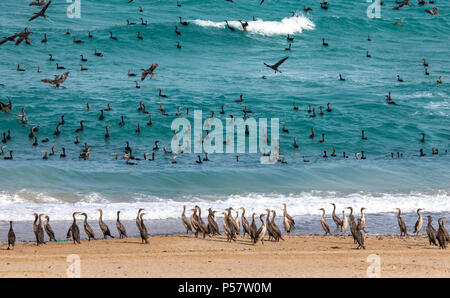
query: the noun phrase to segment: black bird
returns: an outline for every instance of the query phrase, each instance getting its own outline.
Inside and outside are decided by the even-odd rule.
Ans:
[[[48,17],[45,13],[51,3],[51,0],[41,9],[41,11],[37,13],[33,13],[35,14],[28,20],[31,21],[39,17],[47,18]]]
[[[178,30],[178,28],[175,24],[175,31],[174,31],[177,35],[181,35],[181,34]]]
[[[228,30],[229,28],[231,31],[235,31],[235,28],[234,28],[229,25],[227,20],[225,20]]]
[[[125,227],[123,225],[120,221],[120,219],[119,217],[120,211],[117,211],[117,213],[116,226],[119,233],[119,238],[121,238],[128,237],[126,231]]]
[[[94,54],[96,56],[101,57],[104,55],[100,52],[97,52],[97,49],[95,49]]]
[[[158,88],[159,92],[159,97],[167,98],[168,97],[164,94],[162,94],[162,92],[161,88]]]
[[[60,154],[60,158],[65,158],[66,156],[66,152],[64,147],[62,147],[62,153]]]
[[[181,16],[179,17],[180,23],[181,24],[185,26],[187,26],[189,23],[185,21],[182,21],[182,17]]]
[[[72,237],[74,244],[77,243],[81,244],[80,243],[80,231],[78,225],[77,225],[75,216],[81,213],[79,212],[74,212],[72,216],[73,216],[73,222],[69,230],[68,235],[67,233],[68,238]]]
[[[440,247],[444,250],[447,246],[447,242],[450,242],[450,237],[444,225],[444,220],[447,218],[443,217],[438,219],[439,227],[438,231],[436,236]]]
[[[112,32],[108,32],[110,33],[110,39],[117,40],[117,37],[114,37],[112,34]]]
[[[82,55],[80,55],[82,63],[83,62],[87,62],[89,60],[83,57],[85,56]]]
[[[56,127],[56,129],[54,133],[54,136],[59,136],[60,134],[59,127],[63,124],[59,123]]]
[[[121,122],[119,122],[119,126],[124,126],[125,124],[123,116],[121,116]]]
[[[11,245],[14,250],[14,247],[16,238],[12,225],[12,221],[10,221],[10,227],[8,233],[8,246],[7,250],[10,250]]]
[[[270,68],[274,70],[276,74],[277,71],[281,73],[281,72],[278,68],[281,64],[289,58],[290,57],[286,57],[280,60],[276,63],[273,65],[269,65],[265,63],[264,64],[265,66]]]
[[[46,43],[48,41],[47,36],[47,35],[48,34],[44,33],[44,39],[41,40],[42,43]]]
[[[44,222],[44,229],[47,234],[49,238],[49,241],[53,241],[52,240],[56,242],[58,240],[56,240],[54,232],[52,228],[49,223],[50,218],[47,215],[43,217],[47,220],[45,221]]]
[[[431,216],[427,216],[428,220],[427,229],[427,234],[429,242],[429,246],[430,245],[434,244],[432,245],[438,246],[437,239],[437,233],[433,226],[432,227],[432,222],[433,220]]]
[[[12,108],[12,102],[10,98],[8,97],[7,97],[9,101],[9,103],[7,104],[3,104],[5,103],[0,102],[0,111],[2,111],[6,113],[10,113],[9,112]]]
[[[5,160],[13,160],[13,154],[14,150],[10,150],[9,152],[9,156],[5,156],[4,159]]]
[[[82,40],[77,40],[75,35],[74,37],[73,35],[73,43],[78,44],[84,43],[83,42]]]
[[[16,63],[17,67],[16,70],[20,72],[24,72],[26,70],[21,68],[20,69],[20,64],[18,63]]]
[[[147,76],[150,75],[150,80],[153,76],[154,79],[156,76],[154,73],[154,71],[158,66],[158,64],[154,63],[156,64],[152,64],[148,69],[140,69],[143,71],[141,77],[141,81],[144,81]]]

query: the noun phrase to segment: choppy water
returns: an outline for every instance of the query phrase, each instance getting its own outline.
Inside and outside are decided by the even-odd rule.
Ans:
[[[345,206],[366,207],[369,214],[391,213],[396,206],[409,213],[420,207],[437,214],[446,214],[450,209],[449,139],[450,47],[448,34],[450,3],[438,0],[441,15],[431,16],[423,11],[430,6],[390,9],[391,1],[385,1],[380,20],[367,18],[365,1],[330,1],[330,10],[322,10],[316,1],[265,1],[261,7],[258,1],[181,1],[182,8],[172,1],[81,1],[81,19],[70,19],[65,14],[65,1],[52,0],[47,19],[27,20],[37,8],[28,6],[27,1],[2,0],[0,14],[0,34],[7,37],[31,24],[32,45],[6,43],[0,47],[0,96],[3,103],[9,95],[14,105],[11,115],[0,113],[0,132],[11,130],[12,136],[5,150],[15,150],[15,159],[11,161],[0,160],[0,220],[30,220],[33,211],[46,212],[54,220],[70,219],[72,211],[81,210],[94,214],[97,207],[103,207],[106,219],[114,219],[116,210],[122,210],[123,219],[133,219],[137,208],[146,207],[150,219],[178,219],[183,204],[219,208],[244,206],[260,213],[265,207],[280,208],[285,201],[293,216],[316,216],[320,207],[330,208],[329,202],[336,201],[339,209]],[[259,163],[260,154],[242,154],[238,164],[234,154],[211,154],[209,162],[197,166],[195,154],[181,154],[174,166],[169,155],[159,151],[154,161],[127,167],[123,160],[114,161],[111,154],[122,151],[128,140],[137,157],[152,151],[154,140],[161,140],[161,147],[169,144],[173,134],[170,127],[178,106],[189,107],[191,122],[194,109],[201,109],[205,120],[212,109],[220,119],[220,105],[225,104],[226,113],[241,117],[242,106],[234,102],[242,94],[254,118],[277,118],[287,123],[289,134],[281,133],[281,150],[289,164],[263,165]],[[34,147],[28,137],[29,129],[16,122],[22,107],[26,107],[31,125],[40,125],[38,139],[50,138],[50,142]],[[157,62],[156,79],[140,82],[141,88],[136,90],[134,79],[127,76],[127,70],[140,74],[139,69],[148,67]],[[56,69],[55,62],[65,66],[71,75],[59,90],[39,80],[64,72]],[[325,107],[331,101],[333,112],[312,119],[307,112],[308,105]],[[137,111],[139,101],[144,101],[153,118],[153,127],[146,127],[148,117]],[[262,63],[272,64],[286,56],[290,57],[280,68],[283,74],[275,74]],[[163,106],[170,115],[165,117],[158,111],[158,87],[169,97],[163,99]],[[78,158],[85,141],[93,148],[90,160],[84,161]],[[81,119],[85,120],[86,129],[80,136],[81,145],[72,144]],[[66,124],[61,128],[61,135],[55,138],[53,133],[61,115],[65,115]],[[41,150],[49,150],[56,145],[57,156],[44,161]],[[189,26],[178,26],[181,37],[173,32],[179,16],[190,22]],[[105,121],[98,121],[99,111],[112,101],[112,111],[105,112]],[[322,151],[337,148],[338,157],[322,159]],[[65,32],[67,28],[85,43],[76,46]],[[126,19],[140,23],[140,17],[148,21],[148,26],[126,26]],[[385,105],[384,96],[389,90],[398,106]],[[295,37],[290,52],[284,50],[288,33]],[[249,20],[248,32],[242,32],[237,19]],[[111,139],[104,140],[105,124],[111,124]],[[367,154],[367,160],[356,160],[353,153],[363,151]],[[88,71],[80,72],[80,53],[90,60],[82,64]],[[404,152],[404,159],[391,159],[390,152]],[[425,77],[422,60],[426,56],[430,75]],[[62,145],[67,149],[68,157],[60,160],[59,155]],[[232,32],[225,27],[224,19],[239,30]],[[326,134],[326,144],[317,144],[321,132]],[[312,125],[316,132],[316,140],[308,139]],[[294,135],[298,137],[299,150],[292,147]],[[305,15],[302,5],[313,7],[313,11]],[[93,56],[94,48],[105,54],[102,58]],[[426,132],[426,144],[420,144],[421,132]],[[15,62],[19,62],[26,72],[17,72]],[[419,159],[419,148],[424,149],[428,156]],[[122,114],[127,124],[122,128],[118,125]],[[361,141],[361,129],[365,130],[368,141]],[[392,25],[401,18],[405,17],[403,26]],[[439,148],[439,155],[431,155],[431,147]],[[439,85],[435,82],[442,74],[445,84]],[[342,159],[342,150],[350,154],[350,159]],[[141,135],[135,133],[138,121],[142,129]],[[137,30],[144,36],[143,42],[136,38]],[[57,62],[48,61],[48,53],[52,53]],[[322,47],[322,38],[326,38],[330,46]],[[338,80],[339,72],[347,79],[344,83]],[[49,42],[40,43],[45,31]],[[85,108],[88,100],[92,104],[90,113]],[[403,83],[396,82],[397,73],[404,79]],[[87,29],[92,30],[93,40],[87,37]],[[108,39],[111,30],[118,41]],[[310,163],[302,163],[303,154],[309,159]],[[139,14],[138,5],[142,5],[145,11]],[[180,41],[182,49],[176,49],[176,41]],[[372,59],[366,58],[366,50],[370,51]],[[36,72],[35,65],[40,65],[41,73]],[[300,110],[292,110],[294,101]]]

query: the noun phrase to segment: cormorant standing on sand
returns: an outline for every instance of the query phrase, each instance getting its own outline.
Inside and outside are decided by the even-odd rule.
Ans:
[[[397,214],[398,223],[400,230],[400,236],[407,236],[407,230],[406,225],[401,217],[401,212],[400,208],[396,208],[394,209],[398,210],[398,216]]]
[[[329,227],[325,219],[325,209],[323,208],[321,208],[317,210],[321,210],[323,213],[321,219],[321,225],[325,233],[325,237],[328,233],[329,234],[331,235]]]
[[[92,237],[92,239],[96,240],[95,235],[93,230],[90,226],[87,221],[87,214],[85,213],[80,213],[85,217],[84,220],[84,224],[83,224],[85,232],[88,237],[88,241],[90,241]]]
[[[16,239],[14,231],[12,225],[12,221],[10,221],[10,227],[8,233],[8,246],[7,250],[10,250],[11,245],[14,250],[15,241]]]
[[[181,216],[184,227],[185,225],[186,230],[186,234],[190,233],[189,232],[193,233],[191,225],[189,222],[189,221],[185,214],[186,208],[185,204],[183,207],[183,211]]]
[[[119,219],[120,213],[120,211],[117,211],[117,213],[116,226],[119,233],[119,238],[121,238],[128,237],[126,233],[126,230],[122,223],[120,221],[120,217]]]
[[[103,221],[102,218],[102,209],[97,209],[97,212],[98,210],[100,214],[99,221],[99,225],[102,232],[104,236],[104,238],[105,240],[107,236],[111,236],[109,237],[114,238],[114,236],[112,236],[108,227]]]
[[[431,216],[427,216],[428,220],[427,229],[427,234],[429,242],[429,246],[430,245],[434,244],[432,245],[438,246],[437,239],[437,233],[433,226],[432,227],[432,222],[433,220]]]

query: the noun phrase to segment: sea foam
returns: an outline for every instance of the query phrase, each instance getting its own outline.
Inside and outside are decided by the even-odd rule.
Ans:
[[[331,202],[336,203],[338,214],[347,206],[352,206],[358,214],[361,207],[367,208],[366,213],[371,214],[392,213],[397,206],[405,213],[413,213],[419,208],[424,208],[426,212],[439,213],[450,211],[450,194],[446,189],[429,193],[414,192],[401,194],[387,193],[372,193],[358,192],[345,195],[329,191],[314,191],[288,195],[251,193],[244,195],[233,195],[221,197],[210,196],[206,197],[188,196],[182,198],[170,199],[144,195],[136,195],[126,198],[129,202],[118,201],[97,193],[92,193],[84,195],[79,194],[79,199],[68,201],[60,196],[22,191],[18,193],[0,192],[0,221],[26,221],[31,219],[34,212],[48,214],[52,220],[70,220],[74,211],[86,212],[91,217],[96,218],[98,214],[97,208],[103,209],[103,216],[105,220],[115,220],[117,211],[121,210],[121,218],[125,220],[134,220],[138,208],[143,208],[148,212],[147,219],[161,219],[159,220],[180,218],[183,206],[187,205],[187,210],[198,204],[202,209],[202,216],[207,214],[207,208],[221,211],[230,207],[237,209],[241,207],[246,207],[248,217],[254,212],[258,214],[265,213],[266,208],[277,210],[277,214],[282,214],[283,203],[287,204],[289,214],[293,216],[314,216],[322,214],[319,208],[325,208],[328,215],[332,210]],[[191,211],[187,211],[188,216]]]
[[[281,21],[265,21],[261,19],[257,19],[254,21],[248,21],[248,25],[247,30],[250,33],[262,35],[284,35],[288,34],[301,33],[305,30],[312,30],[315,28],[315,24],[311,20],[304,16],[300,15],[283,18]],[[208,20],[203,20],[197,19],[192,21],[195,24],[199,26],[206,27],[220,28],[221,29],[226,28],[226,22],[216,22]],[[243,31],[242,27],[239,21],[228,21],[229,25],[234,28]]]

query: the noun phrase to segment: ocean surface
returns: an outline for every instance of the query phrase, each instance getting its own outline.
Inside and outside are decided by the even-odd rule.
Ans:
[[[367,208],[367,230],[378,233],[397,233],[395,207],[401,208],[412,229],[418,208],[425,208],[424,215],[447,216],[450,210],[450,158],[448,154],[450,133],[450,2],[437,0],[440,15],[431,16],[423,10],[434,7],[427,5],[391,9],[392,1],[385,1],[380,18],[368,18],[366,11],[370,4],[365,1],[329,1],[329,10],[321,9],[318,1],[266,1],[260,6],[259,1],[237,0],[233,2],[183,0],[178,8],[175,1],[81,1],[81,18],[68,18],[65,8],[71,3],[54,0],[47,11],[48,17],[27,21],[38,8],[22,0],[1,0],[0,36],[9,36],[30,26],[32,43],[16,45],[10,41],[0,46],[0,101],[6,103],[8,95],[14,103],[10,114],[0,113],[0,137],[10,129],[12,139],[6,143],[5,151],[14,150],[14,160],[0,160],[0,232],[5,233],[9,219],[31,228],[32,212],[47,213],[53,221],[69,222],[73,211],[85,211],[93,221],[98,217],[97,208],[103,208],[105,219],[114,221],[117,209],[124,220],[134,220],[138,208],[146,208],[150,233],[164,234],[184,232],[179,220],[183,205],[202,207],[204,219],[208,208],[246,207],[247,214],[264,212],[265,208],[277,209],[279,219],[283,202],[298,222],[296,233],[321,233],[319,208],[326,208],[330,226],[331,201],[337,203],[339,215],[344,207]],[[196,165],[197,153],[178,154],[177,163],[172,165],[171,154],[164,154],[162,146],[169,146],[174,133],[171,126],[179,105],[184,117],[193,122],[194,110],[202,110],[204,121],[212,111],[225,124],[225,116],[243,117],[243,104],[247,104],[253,118],[277,118],[286,122],[289,133],[280,132],[280,149],[287,163],[260,164],[261,153],[242,153],[238,163],[234,154],[217,153],[208,155],[211,161]],[[156,139],[161,142],[154,161],[135,161],[138,165],[130,166],[121,158],[114,160],[114,151],[122,155],[128,140],[136,158],[152,151]],[[70,71],[68,78],[59,89],[40,81]],[[149,67],[157,62],[156,78],[140,81],[141,69]],[[28,138],[30,126],[41,126],[36,135],[40,145],[32,147],[33,139]],[[264,66],[288,56],[278,73]],[[149,116],[137,110],[141,100],[152,116],[153,126],[146,126]],[[86,130],[79,134],[80,144],[74,144],[76,129],[83,118]],[[85,142],[92,148],[89,160],[79,159]],[[17,122],[23,106],[29,118],[29,126]],[[60,136],[52,136],[62,115],[66,117]],[[43,161],[43,150],[49,150],[56,146],[56,155]],[[390,91],[397,105],[386,104],[385,95]],[[127,77],[128,69],[137,75],[141,88],[135,88],[135,77]],[[104,112],[105,120],[99,121],[100,110],[107,108],[109,102],[113,110]],[[307,105],[317,108],[317,117],[311,118]],[[244,32],[238,20],[248,20],[248,31]],[[426,77],[422,59],[426,57],[430,75]],[[106,124],[111,124],[109,140],[104,138]],[[355,159],[355,153],[362,151],[368,159]],[[159,100],[169,115],[164,117],[159,110]],[[60,159],[61,147],[66,147],[67,158]],[[311,126],[315,128],[316,138],[310,140]],[[294,38],[289,52],[287,34]],[[94,48],[103,53],[103,57],[93,56]],[[337,149],[337,157],[331,157],[331,146]],[[122,114],[126,123],[124,127],[118,125]],[[84,42],[74,45],[72,35]],[[426,134],[426,143],[420,143],[422,132]],[[439,154],[431,155],[432,147],[439,149]],[[224,103],[226,115],[218,114]],[[404,25],[394,26],[401,16]],[[327,141],[318,144],[323,132]],[[180,15],[189,26],[179,24]],[[25,72],[15,71],[17,62]],[[57,71],[56,62],[67,69]],[[296,135],[299,149],[292,147]],[[368,140],[360,139],[363,128]],[[158,87],[167,97],[158,97]],[[143,27],[139,18],[146,20],[149,24]],[[47,32],[48,43],[40,43]],[[329,47],[322,46],[322,37],[328,42]],[[88,58],[87,62],[80,62],[81,54]],[[225,19],[236,31],[226,28]],[[91,102],[90,112],[86,111],[86,102]],[[174,34],[176,24],[182,36]],[[242,93],[245,102],[236,103]],[[329,101],[333,112],[325,111]],[[136,39],[138,30],[145,40]],[[110,30],[118,40],[109,39]],[[140,122],[141,134],[134,132]],[[419,158],[421,147],[427,155]],[[50,52],[57,61],[48,61]],[[138,24],[127,26],[126,19]],[[442,75],[444,84],[435,83]],[[314,10],[303,12],[304,5]],[[89,71],[80,71],[80,63]],[[347,80],[338,81],[339,73]],[[403,158],[397,158],[397,152],[403,153]],[[88,38],[87,29],[95,36]],[[405,82],[397,82],[398,74]],[[342,158],[343,150],[350,158]],[[319,115],[320,105],[325,115]],[[329,157],[321,158],[325,150]],[[310,161],[304,164],[303,155]]]

